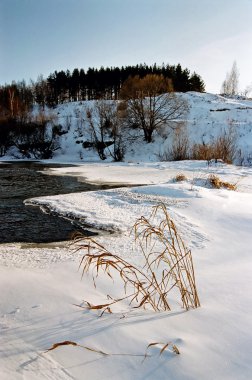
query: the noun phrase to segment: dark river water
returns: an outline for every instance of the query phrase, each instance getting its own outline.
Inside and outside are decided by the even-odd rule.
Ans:
[[[37,162],[16,162],[14,163],[0,163],[0,243],[27,242],[42,243],[55,242],[69,240],[74,232],[80,231],[87,235],[94,234],[89,231],[85,230],[85,227],[79,225],[77,221],[72,221],[64,219],[60,216],[45,214],[37,207],[29,206],[25,206],[23,202],[25,199],[34,197],[86,191],[108,188],[108,186],[89,185],[83,182],[78,182],[78,178],[70,177],[47,175],[40,173],[51,167],[62,167],[62,165],[48,165]]]

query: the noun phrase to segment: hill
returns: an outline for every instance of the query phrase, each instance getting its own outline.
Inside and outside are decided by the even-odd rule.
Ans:
[[[188,112],[185,119],[177,119],[156,131],[153,136],[153,142],[148,144],[144,141],[142,131],[138,129],[130,130],[124,139],[125,149],[124,161],[156,161],[171,160],[201,157],[193,156],[196,144],[200,144],[203,148],[209,144],[213,144],[221,137],[227,138],[235,151],[233,163],[250,165],[252,161],[252,100],[237,98],[232,98],[206,93],[188,92],[186,93],[177,93],[178,98],[185,100],[188,105]],[[57,143],[58,148],[54,153],[53,159],[62,162],[100,161],[98,154],[92,146],[92,135],[85,111],[95,108],[95,100],[65,103],[61,104],[52,109],[47,108],[45,112],[60,125],[62,130]],[[187,157],[176,157],[176,145],[187,144]],[[4,158],[22,158],[22,155],[12,148]],[[111,147],[106,150],[106,161],[111,161],[110,152]],[[33,113],[38,113],[36,106]],[[220,157],[213,157],[209,158],[222,158]]]

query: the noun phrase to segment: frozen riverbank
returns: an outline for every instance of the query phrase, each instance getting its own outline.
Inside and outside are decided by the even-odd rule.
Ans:
[[[156,313],[139,309],[126,312],[126,305],[119,306],[116,313],[99,318],[96,312],[87,311],[74,307],[85,299],[94,303],[105,299],[106,295],[117,288],[117,284],[106,279],[101,279],[100,287],[95,290],[90,280],[85,277],[81,281],[78,266],[81,254],[74,253],[63,245],[39,248],[0,245],[0,285],[3,290],[0,303],[0,322],[1,336],[0,369],[1,379],[83,379],[83,375],[93,379],[163,379],[167,377],[177,379],[248,379],[251,372],[250,353],[252,324],[250,316],[252,311],[250,294],[252,261],[251,255],[252,235],[252,169],[224,165],[208,168],[205,163],[195,162],[109,165],[87,164],[71,169],[71,173],[90,181],[119,182],[148,185],[140,187],[45,197],[33,199],[28,202],[44,205],[59,213],[76,215],[85,219],[88,224],[107,230],[114,230],[115,234],[98,237],[99,241],[112,251],[119,253],[135,264],[140,263],[140,254],[132,243],[131,228],[137,217],[150,215],[152,206],[161,201],[165,203],[184,240],[192,250],[201,305],[198,309],[184,312],[181,305],[172,300],[175,306],[171,312]],[[46,354],[42,353],[54,343],[69,340],[110,353],[144,354],[147,345],[152,342],[174,342],[182,354],[177,356],[168,350],[159,357],[159,350],[154,347],[149,351],[153,356],[142,362],[142,357],[128,356],[104,356],[76,347],[63,347]],[[216,173],[222,180],[238,183],[238,190],[234,192],[223,189],[212,189],[205,183],[209,173]],[[174,181],[174,176],[181,171],[189,178],[179,183]],[[54,174],[65,175],[68,169],[53,169]]]

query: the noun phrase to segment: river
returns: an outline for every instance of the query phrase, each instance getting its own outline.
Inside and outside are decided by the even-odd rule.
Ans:
[[[87,230],[76,221],[67,220],[57,215],[46,214],[37,207],[31,206],[25,206],[23,201],[28,198],[51,195],[87,191],[108,188],[108,186],[102,185],[93,185],[78,181],[77,177],[46,175],[42,173],[52,167],[58,167],[63,166],[59,164],[46,164],[38,162],[21,162],[4,162],[0,163],[0,243],[12,243],[16,242],[37,243],[48,243],[69,240],[74,232],[80,231],[87,235],[91,235],[96,233]],[[63,165],[67,166],[73,165]]]

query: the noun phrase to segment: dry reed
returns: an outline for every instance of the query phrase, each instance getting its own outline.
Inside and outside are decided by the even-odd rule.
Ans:
[[[148,357],[149,357],[153,356],[148,353],[149,348],[153,346],[161,346],[159,354],[160,357],[164,352],[164,351],[171,347],[171,351],[176,354],[180,354],[180,352],[176,345],[175,345],[171,342],[165,343],[161,343],[157,342],[148,344],[148,345],[146,349],[145,354],[122,353],[108,353],[98,349],[92,348],[94,347],[84,346],[73,341],[61,341],[63,342],[54,343],[51,347],[47,349],[44,353],[47,353],[54,350],[64,346],[72,346],[79,347],[92,352],[97,353],[103,356],[124,356],[139,357],[143,357],[143,361]]]
[[[176,345],[171,342],[163,343],[158,342],[155,342],[148,344],[145,354],[145,359],[148,355],[148,352],[149,348],[155,346],[160,346],[161,344],[160,353],[159,351],[159,356],[161,356],[166,349],[170,347],[171,347],[173,353],[177,354],[178,356],[180,353],[180,352]]]
[[[212,187],[216,189],[225,188],[229,190],[234,190],[234,192],[237,188],[237,183],[235,184],[227,182],[221,181],[219,177],[213,174],[212,174],[208,177],[208,181]]]
[[[86,301],[86,308],[93,310],[98,310],[112,312],[111,308],[114,304],[127,299],[130,305],[136,308],[148,306],[155,311],[163,311],[172,309],[168,300],[168,294],[174,289],[178,289],[183,307],[187,310],[190,308],[196,308],[200,306],[196,285],[192,256],[191,252],[185,245],[177,230],[176,226],[170,217],[164,203],[154,207],[151,216],[149,220],[143,216],[137,220],[133,228],[135,235],[135,240],[139,245],[144,258],[144,267],[140,268],[127,261],[118,255],[110,253],[105,247],[91,238],[86,238],[79,234],[75,238],[74,246],[77,251],[82,250],[85,252],[80,263],[80,268],[82,268],[82,276],[86,273],[92,273],[95,287],[96,285],[96,278],[101,270],[112,279],[114,270],[119,274],[124,286],[124,295],[119,298],[114,298],[109,295],[109,303],[94,305]],[[163,217],[161,222],[157,225],[153,225],[153,219],[161,212]]]
[[[234,129],[231,127],[223,132],[211,142],[207,143],[198,144],[194,144],[192,147],[191,158],[195,160],[207,160],[209,164],[212,159],[216,160],[220,159],[224,162],[229,164],[232,163],[236,155],[237,147],[237,136]]]
[[[187,178],[183,173],[179,173],[175,176],[174,180],[177,182],[180,182],[188,180],[187,179]]]

